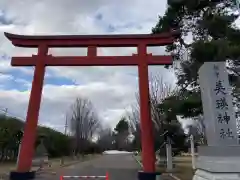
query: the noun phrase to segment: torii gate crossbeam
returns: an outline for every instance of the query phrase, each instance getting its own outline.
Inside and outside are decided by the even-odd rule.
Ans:
[[[14,46],[32,48],[38,48],[38,54],[31,57],[12,57],[11,66],[35,66],[34,76],[33,79],[24,131],[19,157],[19,159],[16,172],[11,172],[11,179],[29,179],[34,176],[34,172],[30,172],[31,168],[38,121],[45,70],[45,66],[138,66],[139,80],[140,108],[141,135],[142,151],[143,172],[139,172],[139,179],[155,179],[155,158],[153,132],[153,127],[151,119],[149,93],[148,70],[148,65],[168,65],[172,64],[171,56],[155,56],[147,53],[147,46],[162,46],[172,44],[179,34],[176,30],[168,33],[163,33],[156,35],[145,34],[141,35],[70,35],[48,36],[28,36],[5,33],[5,36],[11,41]],[[67,56],[55,57],[48,54],[48,49],[53,47],[87,47],[88,51],[87,56]],[[132,56],[97,56],[97,47],[137,47],[137,53]]]

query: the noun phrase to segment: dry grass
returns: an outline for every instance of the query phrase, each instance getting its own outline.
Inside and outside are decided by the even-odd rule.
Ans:
[[[176,168],[176,172],[174,173],[173,174],[179,178],[183,180],[192,180],[193,176],[194,176],[195,170],[192,169],[192,163],[191,156],[188,156],[184,157],[176,157],[175,160]]]
[[[59,158],[49,159],[49,164],[51,164],[51,166],[50,167],[47,163],[44,167],[42,171],[54,171],[59,169],[60,168],[67,166],[84,161],[91,159],[91,158],[99,156],[100,155],[87,155],[83,157],[81,157],[78,159],[74,159],[71,157],[65,157],[64,160],[64,164],[61,163],[61,158]],[[16,170],[16,163],[0,163],[0,180],[6,178],[7,175],[8,177],[9,172],[12,171]],[[32,171],[33,169],[35,171],[39,169],[39,167],[32,167]]]
[[[0,174],[3,174],[9,171],[16,169],[16,164],[14,163],[0,163]]]
[[[192,163],[191,156],[177,156],[179,157],[174,157],[174,164],[176,165],[172,173],[175,176],[182,180],[192,180],[193,177],[195,172],[192,168]],[[163,173],[169,173],[167,172],[165,167],[156,167],[156,171]],[[141,162],[141,158],[139,155],[135,157],[135,158]]]
[[[93,155],[92,153],[91,155],[81,156],[77,159],[73,159],[72,157],[64,157],[63,162],[62,164],[62,160],[61,158],[57,159],[55,159],[51,160],[49,164],[51,164],[51,166],[49,167],[47,166],[43,169],[47,170],[49,169],[51,170],[56,169],[67,166],[77,163],[81,162],[86,161],[95,157],[101,156],[96,154]]]
[[[192,180],[195,171],[192,169],[192,165],[191,158],[192,157],[186,156],[182,157],[175,157],[174,159],[174,163],[176,166],[173,171],[172,174],[182,180]],[[166,172],[166,169],[163,167],[157,167],[157,170],[160,172],[164,172],[162,173]]]

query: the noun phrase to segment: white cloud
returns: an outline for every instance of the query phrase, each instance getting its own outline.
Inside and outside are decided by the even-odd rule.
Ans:
[[[0,83],[5,83],[3,82],[8,81],[13,79],[13,76],[12,75],[4,74],[0,74]]]
[[[5,18],[13,24],[7,25],[0,25],[0,51],[10,56],[27,56],[36,53],[36,49],[30,49],[16,48],[11,45],[2,34],[5,31],[20,34],[107,34],[112,33],[116,34],[123,33],[150,33],[151,29],[155,24],[159,15],[164,13],[166,1],[153,0],[149,1],[141,0],[134,0],[130,1],[124,0],[120,1],[116,0],[74,0],[70,1],[60,0],[44,0],[40,1],[24,0],[20,1],[8,0],[0,0],[0,6],[4,11]],[[70,67],[52,67],[47,69],[47,77],[64,77],[73,80],[77,85],[68,85],[61,86],[45,84],[40,115],[40,123],[62,130],[64,125],[64,114],[70,105],[78,95],[83,95],[92,100],[100,116],[106,123],[114,125],[127,108],[134,102],[134,95],[138,88],[137,79],[137,67],[80,67],[76,68]],[[16,81],[25,81],[28,90],[24,92],[16,90],[0,90],[0,106],[8,107],[10,112],[21,116],[25,116],[29,97],[30,83],[15,76]],[[122,48],[116,49],[108,48],[104,49],[100,48],[98,54],[109,55],[129,55],[137,51],[133,48]],[[161,67],[150,67],[151,73],[161,73],[166,81],[174,84],[175,78],[172,72]],[[81,49],[65,50],[51,49],[50,53],[56,55],[85,55],[87,50]],[[8,71],[11,70],[9,61],[0,60],[0,70]],[[154,54],[164,54],[163,48],[149,48],[148,51]],[[18,68],[26,75],[33,75],[33,68]]]

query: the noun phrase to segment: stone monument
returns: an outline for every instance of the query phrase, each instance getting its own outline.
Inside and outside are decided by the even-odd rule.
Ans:
[[[37,166],[41,167],[46,163],[47,165],[48,161],[48,155],[47,150],[45,146],[43,141],[44,141],[45,136],[44,135],[40,135],[40,142],[36,149],[34,157],[32,163],[33,166]]]
[[[164,141],[163,143],[160,147],[156,152],[155,155],[156,153],[156,158],[157,162],[156,160],[156,165],[158,165],[160,167],[165,167],[166,165],[167,160],[166,149],[166,144]]]
[[[167,161],[167,172],[171,172],[173,169],[173,164],[172,149],[172,141],[170,137],[167,137],[166,149]]]
[[[196,164],[195,166],[196,163],[195,164],[196,161],[195,148],[194,141],[194,137],[191,133],[190,137],[190,141],[191,151],[192,163],[192,167],[195,171],[196,167]]]
[[[196,168],[197,170],[192,180],[240,180],[240,146],[238,145],[238,141],[236,127],[236,120],[233,107],[231,91],[231,88],[229,84],[228,75],[226,67],[225,62],[205,62],[202,66],[199,71],[199,76],[201,91],[203,107],[204,116],[206,125],[206,134],[207,138],[208,146],[200,146],[198,150],[199,155],[196,162]]]

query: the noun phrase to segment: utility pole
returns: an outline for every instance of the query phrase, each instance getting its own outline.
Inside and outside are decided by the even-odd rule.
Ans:
[[[64,133],[66,136],[67,134],[67,126],[68,128],[67,121],[67,115],[65,119]],[[64,165],[64,156],[62,156],[60,164],[63,165]]]
[[[7,118],[8,108],[5,108],[2,110],[4,113],[5,120]]]
[[[68,128],[67,122],[67,118],[66,116],[65,121],[64,134],[67,135],[67,126]]]
[[[239,4],[240,6],[240,1],[238,0],[236,0],[237,11],[238,9],[238,12],[240,8]]]

